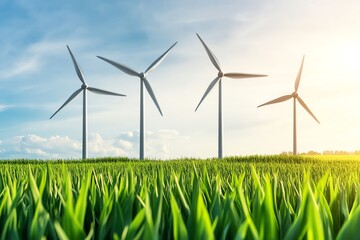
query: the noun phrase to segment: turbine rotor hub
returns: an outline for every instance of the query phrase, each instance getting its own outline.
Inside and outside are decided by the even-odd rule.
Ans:
[[[142,72],[139,74],[139,76],[141,79],[145,78],[145,74],[146,73]]]
[[[218,72],[218,77],[220,77],[220,78],[224,76],[224,73],[220,72]]]
[[[87,89],[88,87],[88,85],[84,83],[81,88],[83,89]]]
[[[292,95],[292,96],[296,98],[297,96],[298,98],[298,93],[297,92],[293,92]]]

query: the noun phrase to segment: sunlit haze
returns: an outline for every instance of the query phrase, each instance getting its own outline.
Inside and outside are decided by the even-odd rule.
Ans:
[[[178,42],[158,68],[147,76],[164,115],[160,115],[149,95],[145,92],[145,126],[146,132],[145,157],[163,159],[186,157],[209,158],[217,156],[218,88],[214,87],[195,113],[195,108],[212,80],[217,76],[217,71],[210,61],[196,34],[200,35],[218,59],[224,72],[267,74],[266,78],[232,79],[226,78],[222,79],[224,156],[263,154],[276,154],[286,151],[292,151],[292,101],[256,108],[262,103],[293,92],[295,79],[304,54],[305,59],[298,93],[319,120],[320,125],[298,104],[297,117],[298,151],[359,150],[360,116],[360,2],[355,0],[343,1],[330,0],[312,1],[249,1],[84,1],[0,0],[0,159],[29,158],[36,159],[81,158],[82,100],[81,94],[57,114],[52,120],[48,119],[81,84],[77,76],[66,47],[68,44],[83,71],[87,83],[94,87],[125,94],[127,98],[105,96],[88,93],[89,157],[121,156],[138,157],[139,147],[139,79],[129,76],[96,57],[100,55],[124,64],[140,72],[145,71],[152,62],[174,43]]]

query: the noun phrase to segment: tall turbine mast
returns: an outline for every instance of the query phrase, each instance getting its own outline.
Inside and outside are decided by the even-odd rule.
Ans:
[[[145,145],[145,141],[144,110],[144,92],[143,87],[145,84],[145,87],[161,115],[163,115],[157,100],[149,82],[146,77],[149,73],[157,68],[167,55],[172,48],[178,43],[176,41],[170,48],[153,62],[145,71],[140,73],[123,64],[121,64],[112,60],[99,56],[97,57],[112,65],[127,74],[133,76],[140,78],[140,140],[139,158],[144,160],[145,151],[144,147]]]
[[[81,92],[83,92],[83,118],[82,139],[82,159],[86,159],[88,156],[88,151],[87,147],[88,143],[87,128],[87,90],[97,94],[116,96],[127,96],[125,95],[107,91],[101,89],[90,87],[86,84],[85,80],[84,75],[80,67],[72,53],[69,47],[67,45],[67,48],[72,59],[73,64],[78,77],[82,83],[81,87],[72,94],[65,102],[50,118],[51,119],[64,107],[70,102]]]
[[[234,73],[232,72],[228,73],[224,73],[221,69],[220,64],[213,52],[211,51],[199,35],[197,33],[197,36],[201,42],[206,51],[209,58],[212,63],[218,71],[218,76],[211,82],[200,101],[195,110],[196,112],[202,102],[206,97],[208,94],[216,84],[217,83],[219,83],[218,102],[218,158],[222,160],[223,154],[223,145],[222,112],[222,78],[225,77],[236,79],[248,78],[261,77],[266,77],[267,75],[258,74],[238,73]]]
[[[305,56],[303,56],[300,68],[298,72],[297,77],[295,81],[294,92],[290,95],[285,95],[265,103],[258,106],[259,107],[272,104],[283,102],[293,98],[293,155],[297,155],[297,138],[296,117],[296,102],[298,101],[303,108],[320,124],[318,120],[305,103],[298,94],[298,90],[301,77],[304,60]]]

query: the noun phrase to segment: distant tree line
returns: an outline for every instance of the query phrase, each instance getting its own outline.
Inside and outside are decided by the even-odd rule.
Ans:
[[[326,150],[321,153],[316,151],[310,150],[311,151],[299,153],[299,155],[360,155],[360,150],[352,151],[334,150]],[[280,154],[282,155],[291,155],[294,153],[290,151],[288,152],[286,152],[285,151]]]

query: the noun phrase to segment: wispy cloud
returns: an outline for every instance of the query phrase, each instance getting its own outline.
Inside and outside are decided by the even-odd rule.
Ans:
[[[29,45],[26,49],[21,52],[19,52],[17,57],[12,57],[12,63],[2,74],[2,78],[13,78],[19,76],[23,76],[29,73],[39,72],[42,71],[46,72],[43,67],[48,65],[63,56],[66,51],[66,44],[68,41],[73,43],[75,45],[86,45],[86,40],[83,41],[79,39],[72,40],[68,39],[56,40],[49,40],[45,39],[33,43]]]
[[[0,104],[0,112],[6,111],[7,109],[12,108],[13,108],[13,105],[6,105]]]
[[[21,60],[16,63],[9,69],[3,74],[3,78],[9,78],[21,75],[26,74],[30,72],[34,72],[38,70],[40,67],[40,63],[38,57],[33,57],[23,60]]]

